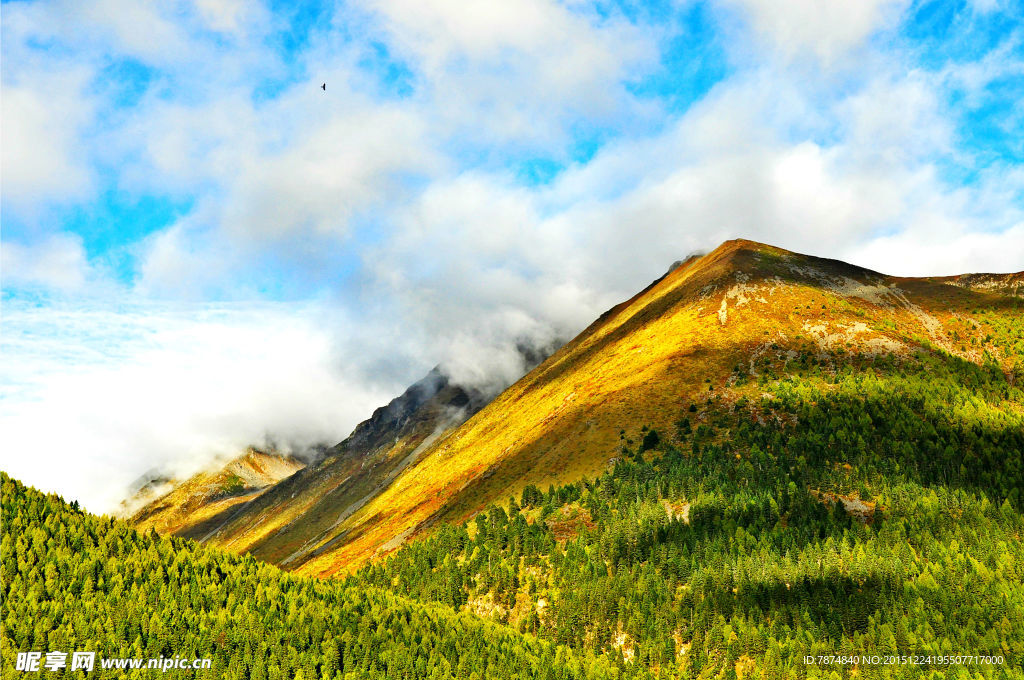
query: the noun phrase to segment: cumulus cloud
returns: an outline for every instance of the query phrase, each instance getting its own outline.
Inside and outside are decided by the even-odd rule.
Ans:
[[[145,239],[138,247],[144,254],[140,259],[139,272],[134,288],[139,293],[145,296],[160,298],[179,296],[189,299],[202,299],[204,292],[217,285],[232,272],[245,267],[243,258],[220,240],[217,235],[204,228],[205,218],[212,212],[207,206],[198,209],[171,227],[160,231]]]
[[[348,233],[351,217],[396,189],[398,176],[425,170],[432,156],[423,142],[422,122],[415,117],[393,107],[343,105],[343,112],[312,125],[284,151],[240,158],[237,179],[222,219],[225,228],[242,239],[275,239],[294,232],[298,236]]]
[[[527,320],[523,328],[555,329],[570,336],[612,304],[632,294],[689,251],[712,248],[728,238],[744,236],[804,252],[850,259],[859,264],[898,274],[949,274],[972,269],[1012,269],[1020,213],[1012,208],[1020,182],[993,170],[973,185],[951,193],[936,163],[952,156],[953,136],[936,79],[893,69],[882,71],[853,91],[788,90],[789,73],[770,70],[723,85],[669,128],[648,138],[627,138],[605,147],[586,163],[569,169],[548,186],[525,188],[501,173],[471,172],[436,181],[394,217],[394,232],[368,257],[377,286],[406,305],[401,318],[412,327],[429,329],[430,336],[449,337],[450,329],[502,325],[495,310],[514,310]],[[790,139],[815,101],[827,135],[819,141]],[[962,249],[973,238],[980,246]]]
[[[2,195],[5,206],[26,209],[43,200],[70,201],[85,195],[92,187],[93,182],[87,158],[78,144],[79,135],[92,117],[93,100],[85,91],[88,75],[82,68],[52,73],[36,73],[14,79],[5,76],[0,99],[2,110],[3,141],[2,164],[3,184]]]
[[[59,24],[63,30],[75,30],[75,26],[93,28],[115,43],[119,52],[151,61],[165,61],[187,49],[190,41],[181,23],[164,14],[165,8],[158,4],[140,3],[129,0],[101,0],[84,4],[69,2],[60,8],[65,12]]]
[[[898,275],[911,276],[933,275],[936,271],[948,274],[983,272],[1001,273],[1019,271],[1024,261],[1024,222],[996,231],[984,231],[974,228],[965,228],[964,224],[956,220],[950,220],[939,214],[935,214],[917,228],[896,234],[880,236],[864,244],[850,249],[849,259],[859,263],[871,263],[878,269]]]
[[[422,97],[433,104],[426,113],[440,124],[439,132],[458,136],[460,142],[535,146],[563,142],[569,122],[584,119],[605,119],[631,105],[624,84],[642,68],[651,66],[657,60],[657,38],[614,14],[605,18],[585,3],[568,5],[550,0],[527,0],[515,3],[471,2],[388,0],[362,4],[400,57],[405,58],[422,77]]]
[[[259,5],[241,0],[196,0],[195,6],[205,23],[213,30],[221,32],[234,33],[242,29],[247,22],[262,18],[262,9]]]

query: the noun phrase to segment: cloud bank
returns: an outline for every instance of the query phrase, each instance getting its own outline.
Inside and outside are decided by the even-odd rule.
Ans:
[[[364,414],[367,403],[385,403],[397,387],[393,382],[353,379],[346,357],[339,355],[333,338],[318,324],[315,310],[297,310],[277,305],[179,307],[175,305],[112,308],[106,305],[37,307],[10,303],[5,308],[4,357],[19,360],[4,363],[0,429],[3,433],[4,470],[29,482],[75,494],[89,509],[111,511],[137,476],[154,468],[180,475],[192,474],[216,456],[237,456],[246,446],[273,444],[284,451],[303,455],[318,444],[336,444]]]

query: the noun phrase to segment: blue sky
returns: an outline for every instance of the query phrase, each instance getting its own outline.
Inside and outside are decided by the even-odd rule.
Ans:
[[[357,421],[438,361],[474,380],[506,380],[518,370],[507,348],[518,338],[567,337],[687,254],[740,236],[906,275],[1020,270],[1024,259],[1024,8],[1008,0],[909,2],[905,0],[520,1],[388,0],[325,3],[99,0],[2,3],[2,215],[3,387],[0,404],[5,453],[30,446],[41,453],[29,463],[2,462],[26,480],[108,508],[124,481],[155,465],[187,466],[269,436],[303,446],[342,438]],[[115,479],[82,480],[85,466],[102,458],[119,470]],[[104,409],[85,408],[67,397],[96,391]],[[63,421],[62,436],[33,438],[42,422]],[[220,395],[215,403],[190,398],[196,392]],[[165,380],[159,399],[143,386]],[[192,367],[164,374],[158,365]],[[68,471],[54,479],[55,461]]]

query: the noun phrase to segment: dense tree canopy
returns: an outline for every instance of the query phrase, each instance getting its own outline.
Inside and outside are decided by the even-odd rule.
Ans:
[[[336,582],[296,577],[249,557],[239,557],[181,540],[141,534],[122,521],[95,517],[78,511],[54,496],[46,496],[2,475],[2,639],[3,678],[27,677],[14,666],[18,651],[95,651],[100,657],[163,657],[213,658],[210,671],[177,671],[190,677],[274,679],[279,678],[521,678],[605,678],[622,676],[607,661],[576,653],[442,605],[416,603],[373,587],[355,588]],[[103,670],[97,665],[93,671],[38,671],[42,677],[123,678],[125,671]],[[158,671],[132,671],[132,677],[168,677]]]

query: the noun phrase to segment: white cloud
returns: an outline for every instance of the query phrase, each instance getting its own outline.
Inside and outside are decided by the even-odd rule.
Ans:
[[[907,0],[726,0],[727,3],[741,6],[747,13],[756,32],[783,55],[792,58],[808,50],[826,64],[830,64],[850,50],[859,46],[874,32],[884,26],[899,14]]]
[[[605,285],[594,280],[579,286],[583,273],[578,266],[580,242],[575,238],[585,233],[548,222],[540,212],[537,196],[503,178],[472,172],[434,183],[413,204],[394,215],[395,230],[390,238],[367,254],[375,285],[400,302],[406,322],[432,336],[446,337],[474,326],[485,326],[506,343],[517,334],[527,335],[574,332],[610,302]]]
[[[319,235],[348,233],[350,219],[361,210],[383,198],[396,184],[397,175],[424,171],[429,165],[433,155],[424,144],[422,121],[392,106],[348,106],[339,112],[310,126],[281,153],[242,155],[223,219],[224,229],[243,238],[272,239],[285,235]]]
[[[443,126],[441,131],[458,136],[459,140],[490,144],[547,144],[563,142],[569,120],[605,118],[631,105],[623,84],[643,67],[657,62],[656,37],[617,17],[601,18],[596,11],[581,4],[569,7],[551,0],[527,0],[515,3],[495,3],[482,0],[459,2],[448,0],[389,0],[365,4],[368,11],[382,22],[390,44],[422,74],[422,97],[430,104],[428,114]]]
[[[94,277],[79,237],[68,234],[55,234],[45,240],[28,245],[7,241],[0,243],[0,287],[38,288],[47,291],[58,291],[66,293],[82,290],[88,280]]]
[[[806,253],[841,258],[893,274],[948,274],[975,269],[1005,269],[1020,251],[1011,247],[1021,217],[1008,209],[1020,192],[1021,181],[996,172],[983,176],[975,186],[952,193],[934,163],[953,146],[940,97],[930,93],[935,82],[916,73],[882,71],[849,93],[811,89],[802,92],[787,85],[789,74],[767,69],[719,86],[708,98],[663,132],[644,139],[627,138],[605,147],[589,162],[570,168],[547,187],[524,188],[503,172],[470,171],[435,178],[417,197],[389,213],[393,231],[367,254],[366,295],[391,301],[385,316],[421,345],[425,355],[444,359],[462,377],[478,379],[480,370],[501,373],[507,365],[509,338],[575,334],[607,308],[636,292],[678,259],[736,236],[748,237]],[[792,139],[793,131],[805,128],[808,109],[820,119],[809,124],[824,140]],[[974,238],[979,247],[965,248]]]
[[[848,258],[860,264],[870,263],[872,267],[895,275],[910,276],[943,275],[983,272],[1005,273],[1021,271],[1024,261],[1024,222],[999,231],[983,231],[972,225],[937,214],[930,214],[913,228],[897,234],[878,237],[850,250]]]
[[[145,155],[161,172],[157,175],[147,174],[143,163],[126,170],[129,183],[158,190],[160,186],[181,192],[204,191],[204,199],[174,225],[148,238],[139,248],[140,291],[162,294],[186,293],[193,296],[214,290],[223,295],[228,288],[245,289],[245,282],[252,280],[252,261],[269,258],[290,264],[293,270],[311,272],[345,248],[356,217],[405,201],[406,184],[446,162],[428,143],[423,119],[390,103],[375,104],[347,86],[343,77],[332,79],[331,94],[324,94],[311,83],[293,89],[271,105],[257,108],[243,98],[233,97],[194,109],[156,104],[150,115],[127,133],[145,147]]]
[[[13,83],[6,76],[0,99],[2,110],[2,151],[0,155],[2,159],[3,199],[8,206],[25,207],[44,199],[62,201],[72,200],[86,194],[92,188],[92,178],[87,164],[88,160],[78,142],[83,128],[91,119],[94,101],[86,92],[87,74],[82,68],[48,73],[41,70],[21,74]]]
[[[241,0],[196,0],[195,5],[207,26],[216,31],[232,33],[239,31],[252,16],[260,11],[259,5]]]
[[[265,30],[267,26],[266,10],[258,3],[246,3],[239,0],[176,0],[160,3],[139,2],[135,0],[94,0],[88,4],[69,0],[53,0],[34,7],[21,9],[20,14],[31,16],[31,29],[38,36],[61,39],[77,47],[135,59],[162,68],[173,69],[181,65],[203,61],[218,50],[213,43],[204,40],[201,31],[211,30],[234,37],[245,33],[247,29]],[[230,55],[220,54],[227,62],[248,51],[243,48]],[[212,69],[205,68],[205,76],[210,77]],[[223,70],[225,63],[218,63],[218,70]]]
[[[190,138],[167,137],[144,116],[153,112],[144,102],[158,101],[173,114],[194,113],[207,116],[216,106],[196,106],[215,92],[218,99],[226,92],[247,98],[236,83],[243,73],[275,74],[277,66],[273,58],[258,59],[253,48],[229,50],[196,36],[188,7],[117,0],[100,0],[88,3],[64,2],[18,3],[4,7],[2,114],[3,205],[21,215],[38,216],[47,205],[87,200],[102,181],[98,175],[103,166],[139,176],[148,174],[155,185],[171,170],[187,171],[183,164],[210,148],[196,149],[196,142],[210,140],[220,129]],[[145,149],[162,145],[163,155],[154,154],[162,177],[154,177],[153,167],[137,167]],[[137,109],[120,105],[126,90],[143,99]],[[138,73],[139,82],[124,82],[118,71],[125,66]],[[175,98],[167,96],[172,83],[180,88]],[[246,122],[237,116],[229,122],[236,128]],[[190,105],[174,108],[178,99],[186,99]]]
[[[952,194],[934,164],[952,145],[941,101],[920,74],[881,73],[850,95],[830,92],[818,111],[836,137],[828,142],[792,141],[787,136],[798,126],[811,102],[786,90],[783,74],[768,71],[724,85],[667,131],[644,140],[625,139],[600,151],[592,160],[561,175],[549,188],[525,189],[500,174],[470,173],[434,182],[409,209],[397,214],[397,232],[373,254],[378,285],[406,305],[405,324],[445,338],[451,329],[501,325],[493,310],[517,310],[538,329],[579,330],[605,308],[635,292],[674,260],[740,235],[799,251],[847,259],[891,273],[942,274],[1007,267],[1017,213],[1009,210],[1021,184],[993,171],[974,186]],[[982,247],[963,249],[963,245],[975,236]],[[934,245],[913,249],[911,242],[929,243],[938,237]],[[891,235],[902,230],[914,235],[902,240]],[[935,228],[940,215],[945,228]]]
[[[111,511],[132,481],[154,466],[165,466],[185,475],[208,462],[216,455],[233,455],[270,437],[283,445],[301,448],[321,442],[337,443],[374,407],[393,397],[403,386],[355,379],[317,319],[323,312],[310,306],[300,310],[284,305],[227,306],[51,305],[37,307],[8,302],[4,309],[2,410],[0,414],[0,467],[25,482],[81,500],[91,511]]]
[[[970,4],[974,11],[982,14],[986,14],[999,9],[1002,4],[1000,0],[970,0]]]
[[[919,71],[893,74],[883,73],[869,82],[859,91],[842,101],[837,108],[837,116],[846,129],[845,143],[868,163],[882,162],[888,165],[943,155],[951,152],[954,145],[954,126],[942,101],[943,91],[940,78]]]
[[[202,299],[205,292],[216,287],[226,278],[230,278],[231,273],[245,268],[244,258],[218,239],[216,233],[202,227],[203,216],[209,214],[209,208],[204,205],[174,225],[156,233],[146,239],[138,246],[140,262],[138,276],[134,286],[137,293],[157,297],[182,297],[186,299]],[[240,295],[247,292],[239,290]]]
[[[116,46],[118,52],[153,62],[164,62],[169,59],[176,59],[188,49],[190,41],[177,17],[167,17],[160,11],[167,6],[157,3],[142,3],[131,0],[98,0],[88,3],[62,2],[61,11],[54,19],[61,22],[61,27],[66,31],[94,30],[108,34]]]
[[[103,53],[138,59],[151,64],[167,65],[196,57],[198,43],[190,37],[187,8],[181,2],[163,3],[148,3],[129,0],[95,0],[86,4],[69,0],[55,0],[4,7],[5,36],[4,53],[11,49],[22,51],[26,38],[37,44],[52,46],[72,45],[79,56],[88,56],[90,61],[98,54]],[[48,55],[51,60],[64,61],[68,52],[59,49]]]

